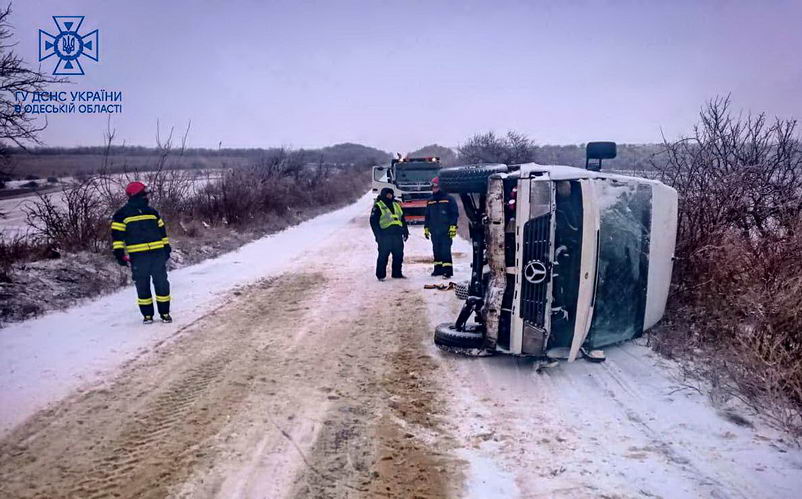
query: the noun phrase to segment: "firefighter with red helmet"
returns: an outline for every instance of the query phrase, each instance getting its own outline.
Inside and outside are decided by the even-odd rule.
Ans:
[[[453,276],[453,268],[451,251],[452,239],[457,235],[457,224],[459,216],[459,210],[456,200],[441,190],[439,183],[439,177],[435,177],[432,181],[432,196],[427,202],[425,211],[424,234],[427,239],[431,239],[434,259],[434,269],[431,275],[449,278]]]
[[[113,253],[121,267],[130,264],[138,298],[138,304],[146,325],[152,323],[154,314],[154,297],[151,292],[151,279],[155,293],[155,302],[162,321],[167,323],[172,322],[170,311],[170,286],[167,276],[166,263],[170,256],[171,249],[164,222],[157,210],[149,206],[148,193],[145,185],[140,182],[130,182],[125,190],[129,201],[113,215],[111,227]]]

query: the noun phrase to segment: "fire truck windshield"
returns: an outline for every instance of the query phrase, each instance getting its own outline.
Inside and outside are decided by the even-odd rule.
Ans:
[[[428,168],[423,168],[405,164],[404,166],[398,165],[396,167],[396,181],[401,184],[406,183],[413,183],[417,184],[422,183],[429,183],[437,174],[439,170],[438,168],[432,168],[430,162]]]

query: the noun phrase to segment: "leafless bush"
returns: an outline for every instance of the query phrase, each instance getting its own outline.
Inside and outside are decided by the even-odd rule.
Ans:
[[[98,196],[98,180],[94,177],[86,181],[64,186],[60,194],[38,194],[38,200],[23,208],[26,213],[27,223],[33,230],[34,237],[45,243],[70,251],[78,251],[84,249],[98,251],[107,245],[110,215],[109,209]]]
[[[142,181],[148,186],[153,201],[160,209],[164,216],[172,218],[176,215],[186,212],[189,208],[196,190],[196,178],[190,170],[167,170],[156,172],[149,172],[142,176]]]
[[[696,127],[694,136],[674,143],[664,142],[665,162],[655,164],[663,180],[681,191],[686,209],[682,210],[680,223],[682,251],[688,258],[715,240],[722,231],[737,230],[749,241],[757,241],[762,238],[782,236],[796,223],[802,210],[802,161],[798,139],[795,135],[796,121],[777,119],[769,123],[764,115],[733,116],[728,98],[711,101],[701,113],[701,123]]]
[[[36,243],[23,234],[17,234],[9,236],[0,233],[0,282],[2,282],[12,263],[35,256],[41,252],[42,248],[35,244]]]
[[[187,210],[190,199],[194,194],[195,180],[194,172],[176,168],[173,160],[182,158],[186,149],[187,140],[191,125],[191,121],[187,126],[180,140],[180,145],[176,152],[173,140],[174,129],[172,127],[166,137],[162,138],[159,124],[157,120],[156,142],[157,146],[157,158],[155,167],[140,177],[147,184],[153,200],[165,214],[173,216],[181,213]]]
[[[208,226],[219,223],[241,227],[267,220],[292,219],[299,212],[309,212],[309,208],[324,207],[352,200],[367,187],[369,176],[362,168],[365,162],[365,147],[346,144],[313,152],[303,150],[271,149],[264,151],[249,164],[207,171],[200,175],[195,171],[175,167],[175,159],[184,156],[190,125],[186,129],[179,144],[175,145],[173,128],[163,135],[158,121],[156,128],[157,155],[155,163],[144,172],[130,171],[123,165],[116,165],[113,154],[116,132],[108,121],[104,137],[104,160],[96,173],[76,177],[76,181],[63,186],[60,194],[42,195],[27,208],[27,221],[37,242],[70,251],[84,250],[103,251],[108,249],[108,228],[111,214],[125,203],[124,186],[132,180],[143,181],[148,187],[152,203],[174,227],[181,228],[188,237],[197,236],[202,229],[199,223]],[[332,164],[325,159],[335,148],[343,162]]]
[[[354,167],[329,165],[320,160],[315,163],[310,162],[308,154],[303,151],[290,151],[282,149],[272,151],[250,166],[225,170],[219,180],[207,184],[192,201],[192,210],[201,219],[209,221],[220,221],[235,225],[247,224],[267,214],[282,214],[289,210],[319,206],[327,206],[346,200],[350,200],[367,187],[368,176],[366,172]]]
[[[179,220],[178,224],[181,229],[186,236],[190,238],[194,238],[199,237],[202,233],[204,228],[203,223],[196,220],[193,220],[186,222]]]
[[[802,261],[799,257],[802,247],[802,151],[794,120],[768,120],[765,115],[735,114],[731,112],[729,98],[719,98],[707,103],[692,136],[675,142],[665,141],[663,154],[654,163],[663,181],[675,187],[680,195],[677,259],[674,275],[674,316],[685,315],[677,321],[685,328],[685,333],[675,332],[692,348],[709,354],[705,360],[708,369],[723,377],[720,383],[734,388],[733,392],[783,426],[802,433]],[[661,340],[663,351],[673,341],[669,338]]]
[[[497,136],[493,131],[482,134],[478,134],[468,139],[466,143],[458,148],[458,160],[462,163],[491,163],[520,164],[534,161],[537,149],[533,140],[518,132],[510,131],[504,136]]]

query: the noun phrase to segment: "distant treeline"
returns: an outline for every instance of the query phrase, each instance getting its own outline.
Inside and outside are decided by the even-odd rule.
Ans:
[[[114,146],[42,147],[25,149],[17,148],[12,148],[8,151],[13,155],[31,155],[36,156],[59,155],[103,155],[150,156],[161,153],[159,149],[153,147],[120,145]],[[351,159],[369,156],[383,159],[389,157],[389,153],[374,148],[353,143],[343,143],[322,148],[304,149],[298,149],[312,155],[317,154],[323,156],[328,161],[337,162],[342,159]],[[213,157],[218,156],[229,157],[260,158],[266,154],[284,148],[187,148],[182,151],[182,156],[196,156]],[[172,154],[179,154],[175,149]]]
[[[161,161],[165,151],[157,148],[137,146],[97,146],[85,147],[52,147],[32,148],[28,150],[16,149],[10,151],[8,167],[0,167],[0,179],[55,176],[53,177],[88,175],[104,172],[110,173],[140,171],[149,171],[163,167],[171,169],[192,169],[203,170],[236,167],[259,162],[283,152],[285,148],[223,148],[219,149],[189,148],[182,151],[174,148],[169,152],[169,162]],[[344,143],[316,149],[302,149],[294,151],[310,163],[352,166],[365,168],[388,161],[390,154],[375,148],[351,143]]]
[[[563,165],[585,168],[585,144],[573,145],[536,145],[534,141],[523,135],[513,132],[505,136],[489,133],[474,135],[458,148],[451,148],[435,144],[428,145],[407,154],[412,157],[438,156],[446,167],[459,164],[491,162],[513,163],[534,162],[542,164]],[[617,155],[615,159],[603,161],[605,170],[629,171],[648,171],[653,169],[651,162],[662,150],[661,144],[618,144]]]
[[[0,181],[14,178],[79,176],[107,172],[151,171],[163,165],[168,168],[204,170],[237,167],[261,161],[283,151],[283,148],[188,148],[182,151],[172,149],[168,164],[159,161],[163,151],[157,148],[138,146],[83,146],[79,147],[47,147],[11,150],[9,168],[0,168]],[[475,137],[458,149],[433,144],[409,153],[409,156],[439,156],[445,166],[465,163],[495,161],[518,162],[534,161],[543,164],[559,164],[581,167],[585,166],[585,145],[535,145],[531,141],[515,144],[513,157],[508,155],[480,157],[465,153],[476,139],[489,140],[487,135]],[[391,157],[390,153],[371,147],[353,143],[343,143],[321,148],[295,150],[309,163],[363,167],[386,163]],[[658,144],[618,144],[618,158],[605,161],[605,170],[631,171],[651,170],[651,160],[661,150]],[[490,150],[499,149],[495,152],[508,152],[510,147],[502,143],[507,137],[489,137],[490,142],[501,140],[500,144],[491,144]],[[486,149],[487,144],[481,143],[479,148]]]
[[[353,162],[368,158],[383,161],[390,158],[390,153],[371,147],[353,143],[344,143],[321,148],[299,149],[311,157],[318,156],[331,163]],[[564,164],[584,167],[585,157],[585,144],[573,145],[535,145],[534,149],[537,162],[547,164]],[[186,148],[182,155],[188,157],[232,157],[258,159],[282,148]],[[618,144],[618,157],[609,163],[619,166],[628,166],[646,165],[649,159],[660,151],[660,144]],[[44,147],[25,150],[19,149],[11,149],[12,155],[49,156],[54,155],[105,155],[108,148],[101,146],[80,146],[78,147]],[[158,148],[139,146],[111,146],[107,152],[113,156],[152,156],[159,153]],[[434,144],[409,153],[410,156],[429,155],[439,155],[444,160],[450,160],[457,157],[453,149]],[[173,155],[177,155],[178,151],[173,151]]]

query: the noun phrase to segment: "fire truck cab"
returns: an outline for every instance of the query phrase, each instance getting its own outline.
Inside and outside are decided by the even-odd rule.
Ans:
[[[407,223],[413,224],[418,223],[423,223],[427,198],[431,197],[431,180],[438,175],[441,166],[439,157],[421,157],[419,158],[405,158],[393,159],[389,166],[374,166],[372,170],[373,177],[372,190],[376,193],[387,187],[393,189],[396,197],[401,203]]]

